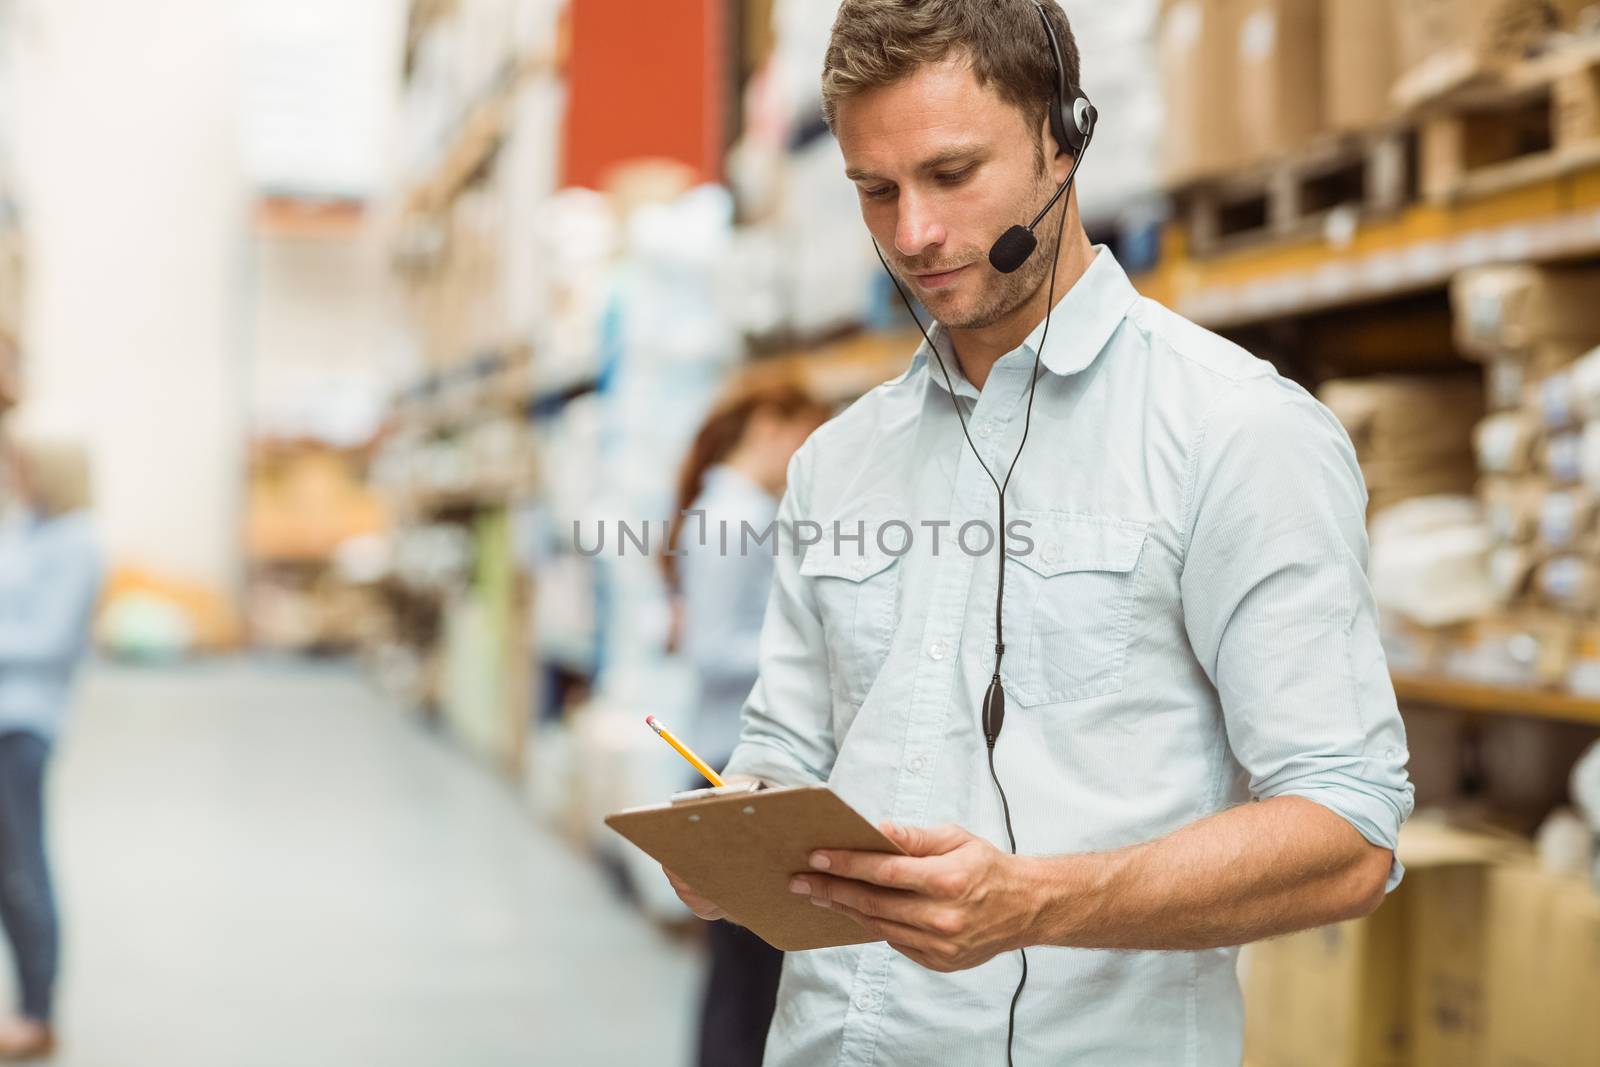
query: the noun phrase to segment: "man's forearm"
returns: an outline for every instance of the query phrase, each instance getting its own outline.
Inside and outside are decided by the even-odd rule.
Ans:
[[[1237,944],[1368,914],[1381,902],[1392,854],[1369,843],[1344,819],[1310,800],[1287,796],[1237,807],[1195,823],[1155,842],[1106,853],[1023,859],[1021,868],[1032,889],[1039,915],[1036,943],[1084,948],[1190,950]]]

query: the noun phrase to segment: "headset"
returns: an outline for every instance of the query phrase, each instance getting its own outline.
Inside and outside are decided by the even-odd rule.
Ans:
[[[995,609],[996,637],[994,671],[982,704],[982,724],[991,775],[1001,800],[1010,852],[1018,852],[1007,799],[996,770],[993,753],[1005,719],[1005,696],[1000,673],[1004,650],[1002,619],[1006,548],[1005,493],[1027,441],[1042,354],[1050,330],[1050,315],[1055,303],[1056,263],[1051,266],[1044,330],[1035,356],[1023,434],[1004,480],[995,479],[972,440],[947,368],[904,289],[875,242],[874,249],[939,366],[969,447],[998,492],[1000,558]],[[1000,273],[1010,274],[1021,268],[1037,249],[1036,229],[1071,186],[1086,152],[1092,142],[1099,114],[1077,86],[1070,85],[1060,42],[1043,3],[1034,0],[1053,59],[1056,76],[1048,111],[1051,131],[1059,149],[1074,156],[1068,176],[1029,224],[1012,226],[990,247],[989,262]],[[1026,951],[1021,949],[1022,974],[1010,1004],[1007,1040],[1007,1065],[1011,1065],[1016,1006],[1028,975]],[[1057,250],[1064,234],[1066,210],[1058,223]]]

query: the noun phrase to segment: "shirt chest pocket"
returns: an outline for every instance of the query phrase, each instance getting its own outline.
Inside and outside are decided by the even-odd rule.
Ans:
[[[1032,540],[1031,550],[1015,552],[1008,561],[1003,612],[1006,647],[1003,675],[1007,693],[1026,706],[1070,701],[1112,694],[1122,690],[1139,562],[1147,533],[1146,524],[1099,516],[1025,512],[1016,517],[1029,523],[1010,542],[1013,548],[1028,549],[1022,537]]]
[[[899,558],[877,549],[869,532],[863,554],[848,550],[837,554],[827,540],[808,549],[798,572],[810,581],[822,622],[831,689],[836,699],[852,706],[860,706],[886,661],[894,633],[900,568]]]

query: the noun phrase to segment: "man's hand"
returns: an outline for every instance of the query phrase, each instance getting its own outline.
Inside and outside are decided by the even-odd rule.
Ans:
[[[727,913],[685,883],[670,870],[663,866],[663,871],[672,887],[683,902],[696,916],[704,920],[713,921],[727,918]],[[724,786],[738,786],[762,781],[755,776],[734,774],[723,776]]]
[[[1016,858],[955,825],[920,829],[882,823],[879,828],[909,856],[852,851],[822,850],[811,855],[812,871],[794,877],[790,890],[810,895],[811,903],[840,911],[926,969],[948,973],[973,968],[1004,952],[1036,943],[1032,933],[1039,916],[1039,903]]]

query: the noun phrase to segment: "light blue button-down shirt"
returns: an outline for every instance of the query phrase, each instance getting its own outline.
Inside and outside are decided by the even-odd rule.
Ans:
[[[995,753],[1021,852],[1040,855],[1105,850],[1147,841],[1251,798],[1300,795],[1339,813],[1369,841],[1392,848],[1412,805],[1404,739],[1367,578],[1366,492],[1348,435],[1325,407],[1262,360],[1139,296],[1106,248],[1054,310],[1026,448],[1007,495],[1008,547],[1004,612],[1006,723]],[[958,545],[963,523],[997,524],[995,490],[964,442],[946,386],[924,345],[906,371],[818,430],[794,458],[779,518],[786,532],[761,637],[759,679],[745,706],[741,740],[727,768],[789,786],[825,782],[867,818],[921,825],[956,823],[1006,849],[1001,807],[988,771],[979,705],[993,668],[996,557],[978,526]],[[1005,1063],[1007,1009],[1020,972],[1016,952],[956,975],[928,971],[880,943],[788,955],[765,1061],[771,1067]],[[1241,1059],[1242,1010],[1234,951],[1116,952],[1037,947],[1017,1010],[1017,1064],[1230,1067]],[[999,359],[980,393],[946,351],[945,362],[982,458],[1001,477],[1020,440],[1040,326],[1022,347]]]
[[[21,730],[54,741],[66,716],[74,673],[89,647],[92,618],[102,581],[103,560],[90,519],[86,512],[74,512],[59,517],[27,522],[20,527],[0,533],[0,734]]]

